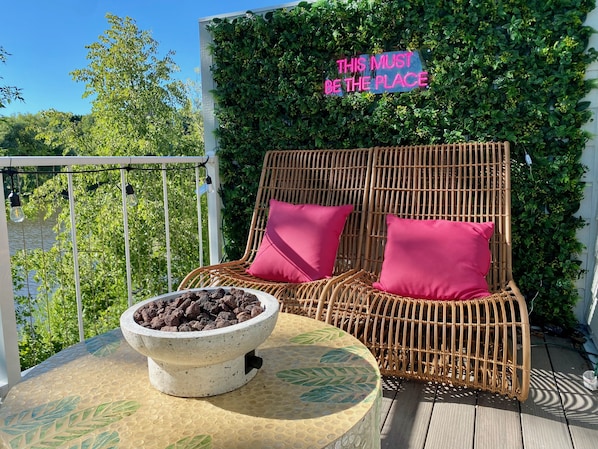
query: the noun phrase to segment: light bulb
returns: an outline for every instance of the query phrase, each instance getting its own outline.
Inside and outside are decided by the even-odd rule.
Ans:
[[[125,192],[127,197],[127,202],[130,206],[134,207],[138,205],[138,200],[133,188],[131,184],[126,184],[125,188]]]
[[[208,175],[207,174],[205,181],[205,183],[207,187],[207,192],[209,193],[213,193],[214,191],[213,183],[211,177]]]
[[[9,194],[10,206],[11,204],[10,217],[11,221],[18,223],[24,221],[25,215],[21,203],[19,195],[13,191]]]

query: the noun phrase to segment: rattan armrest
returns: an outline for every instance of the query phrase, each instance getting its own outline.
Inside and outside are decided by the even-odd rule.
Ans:
[[[250,264],[244,261],[236,261],[198,268],[188,274],[178,287],[179,290],[216,286],[246,288],[250,288],[269,293],[276,297],[280,302],[282,311],[306,316],[316,319],[323,320],[323,312],[327,309],[328,299],[335,285],[354,273],[354,270],[339,274],[330,278],[304,283],[287,283],[270,281],[254,277],[246,272]]]
[[[326,321],[354,335],[366,345],[377,359],[383,374],[419,380],[442,382],[498,393],[524,401],[529,393],[530,360],[529,327],[527,309],[524,300],[513,281],[506,287],[485,298],[455,301],[418,299],[400,296],[381,291],[371,287],[376,275],[362,270],[339,283],[333,290],[326,313]]]

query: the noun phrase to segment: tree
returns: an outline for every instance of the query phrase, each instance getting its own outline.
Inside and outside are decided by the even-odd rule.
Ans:
[[[0,85],[0,109],[5,107],[13,101],[16,100],[24,101],[21,93],[21,89],[13,86],[8,86]],[[0,46],[0,62],[5,63],[6,61],[6,57],[10,55],[4,48]],[[0,77],[0,80],[4,78]]]
[[[156,155],[198,155],[203,153],[199,105],[181,81],[170,79],[176,68],[170,51],[163,59],[157,57],[158,46],[147,31],[139,30],[132,19],[106,15],[111,27],[96,42],[88,46],[89,66],[72,72],[73,80],[86,83],[85,96],[93,96],[91,115],[82,117],[53,110],[42,113],[49,125],[38,134],[46,143],[77,155],[117,156]],[[82,167],[73,169],[74,196],[76,200],[77,235],[81,237],[78,260],[86,338],[118,326],[120,316],[127,306],[126,265],[121,204],[120,167]],[[58,174],[35,190],[29,202],[29,207],[45,208],[46,216],[57,216],[57,242],[50,251],[27,254],[28,270],[45,274],[38,295],[45,300],[35,309],[36,320],[25,320],[26,335],[20,341],[24,368],[38,362],[51,353],[78,341],[75,286],[72,271],[70,210],[65,199],[67,177]],[[126,178],[135,188],[140,203],[128,211],[133,291],[136,301],[164,293],[167,289],[162,172],[146,166],[126,167]],[[166,172],[170,209],[169,222],[172,232],[170,245],[174,283],[198,264],[198,244],[194,168],[188,165],[188,174]]]
[[[92,112],[94,119],[93,136],[96,141],[95,149],[98,155],[144,155],[148,154],[167,155],[183,154],[190,148],[179,148],[176,141],[185,129],[180,110],[188,102],[182,82],[169,79],[178,68],[173,60],[174,52],[170,51],[161,59],[157,56],[158,44],[147,31],[140,31],[132,19],[108,14],[106,18],[112,27],[99,37],[99,41],[87,46],[89,66],[72,72],[73,80],[86,83],[84,97],[93,97]]]
[[[52,125],[52,123],[44,112],[34,114],[20,114],[4,118],[0,125],[0,147],[4,155],[15,156],[58,156],[72,154],[60,144],[54,144],[50,141],[45,142],[39,138],[40,131],[49,129]]]

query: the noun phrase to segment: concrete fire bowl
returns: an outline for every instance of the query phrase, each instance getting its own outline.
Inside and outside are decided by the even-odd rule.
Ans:
[[[186,291],[178,291],[151,298],[136,304],[128,309],[121,315],[120,324],[123,336],[133,349],[148,357],[148,366],[150,383],[161,392],[178,397],[205,397],[225,393],[241,387],[255,376],[262,362],[256,352],[256,348],[267,339],[275,327],[279,310],[279,303],[272,295],[256,290],[243,288],[243,292],[252,293],[257,296],[264,311],[255,317],[243,322],[218,329],[186,332],[174,332],[150,329],[137,324],[133,316],[137,310],[152,301],[174,299]],[[204,288],[188,290],[188,292],[213,290],[220,288],[227,290],[233,287]]]

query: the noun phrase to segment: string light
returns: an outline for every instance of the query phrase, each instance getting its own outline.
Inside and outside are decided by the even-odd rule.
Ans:
[[[10,202],[11,207],[10,212],[10,220],[16,223],[24,222],[25,216],[21,203],[19,195],[13,190],[9,195],[8,198]]]
[[[132,185],[128,183],[127,183],[125,187],[125,191],[127,199],[127,202],[129,206],[134,207],[138,205],[138,200]]]
[[[20,171],[11,167],[1,169],[2,173],[11,177],[11,192],[8,197],[11,206],[10,219],[15,222],[21,222],[26,218],[22,207],[20,197],[14,188],[14,175],[21,173],[29,175],[36,174],[74,174],[97,173],[122,170],[122,167],[113,167],[96,169],[80,170],[75,170],[71,171],[67,170],[55,172],[22,170]],[[205,162],[193,165],[193,167],[166,167],[157,168],[135,167],[130,166],[126,167],[127,172],[131,170],[150,171],[182,171],[195,169],[199,167],[206,168],[210,157],[208,157]],[[125,189],[128,205],[133,207],[138,205],[138,198],[132,185],[127,182]],[[212,180],[210,176],[206,174],[205,184],[209,193],[215,192]]]
[[[29,170],[18,170],[14,168],[3,168],[1,173],[9,175],[21,173],[30,175],[33,174],[41,174],[45,175],[54,174],[75,174],[98,173],[123,170],[123,167],[109,167],[107,168],[88,169],[80,170],[43,171]],[[206,161],[195,164],[191,167],[162,167],[158,168],[136,167],[129,166],[125,168],[126,170],[149,171],[154,171],[158,172],[167,171],[180,171],[193,170],[198,167],[206,168],[210,157],[206,157]]]
[[[126,168],[127,178],[127,182],[125,186],[126,200],[128,205],[132,207],[136,207],[138,204],[138,200],[133,187],[128,181],[128,175],[129,171],[133,168],[131,166],[127,166]]]
[[[14,183],[14,175],[18,172],[11,168],[6,171],[10,175],[11,185],[11,192],[8,197],[10,204],[10,218],[12,222],[18,223],[23,222],[25,218],[25,214],[22,207],[20,198],[18,194],[15,190]]]
[[[205,183],[207,187],[207,192],[209,193],[213,193],[214,191],[213,183],[211,178],[208,174],[207,176],[206,174]]]

